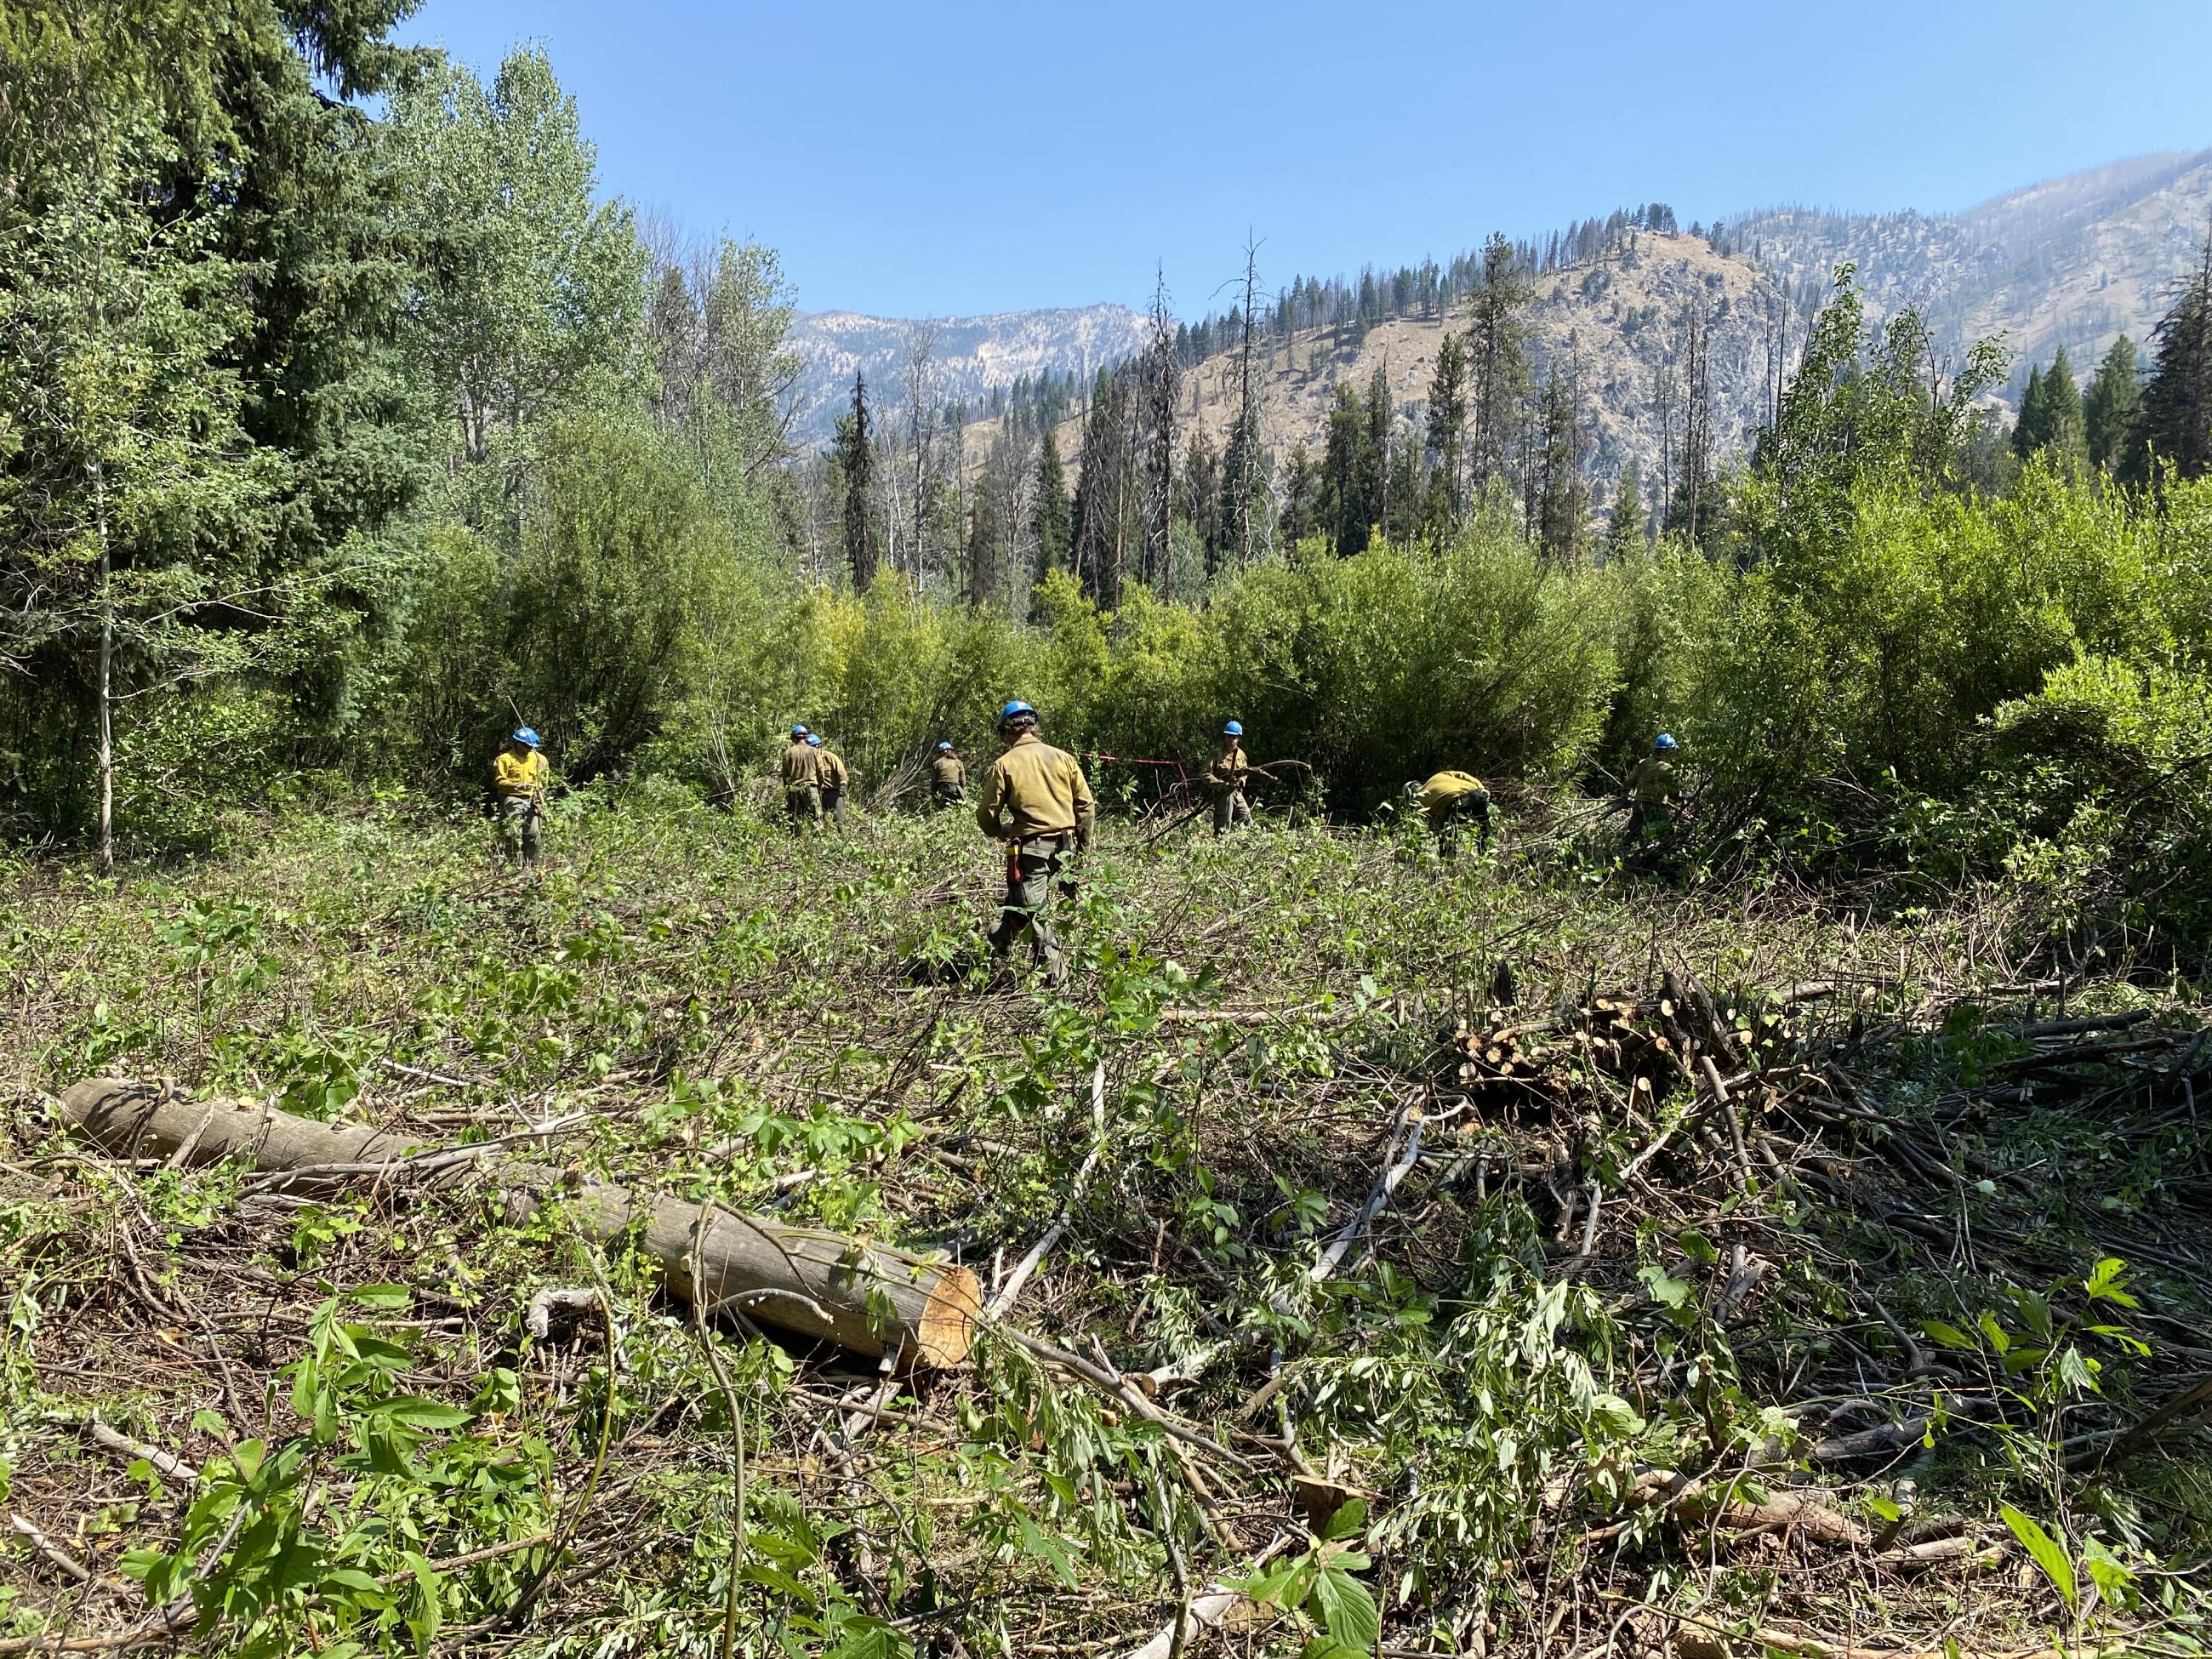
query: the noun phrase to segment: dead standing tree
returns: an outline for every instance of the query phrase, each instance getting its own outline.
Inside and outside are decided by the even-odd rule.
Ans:
[[[1174,330],[1162,269],[1158,274],[1151,317],[1151,337],[1145,354],[1140,398],[1145,458],[1145,541],[1141,577],[1148,586],[1157,584],[1162,598],[1172,597],[1170,532],[1176,432],[1176,403],[1180,382]]]
[[[1252,362],[1254,342],[1253,307],[1257,290],[1256,243],[1248,237],[1245,253],[1238,374],[1238,405],[1224,460],[1224,492],[1240,568],[1250,564],[1254,546],[1253,505],[1261,483],[1257,477],[1260,446]]]
[[[911,554],[916,583],[925,576],[925,527],[928,501],[929,457],[934,433],[930,405],[935,381],[933,357],[935,337],[934,325],[925,322],[914,324],[908,331],[904,374],[908,413],[908,431],[913,462],[912,538]]]

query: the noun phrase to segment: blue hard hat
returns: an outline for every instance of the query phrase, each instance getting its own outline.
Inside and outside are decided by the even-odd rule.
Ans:
[[[808,745],[817,747],[822,746],[823,739],[819,735],[809,732],[805,740]]]
[[[801,738],[808,735],[808,727],[803,724],[795,724],[792,726],[792,735],[794,739]]]
[[[541,740],[538,733],[532,728],[526,726],[518,728],[513,734],[512,740],[532,748],[539,746]]]
[[[1036,713],[1032,706],[1022,700],[1017,699],[1008,702],[1002,708],[1000,718],[1001,724],[1024,715],[1034,717]]]
[[[1655,750],[1658,751],[1671,751],[1676,750],[1679,746],[1674,738],[1669,734],[1662,732],[1656,738]]]
[[[1224,729],[1224,734],[1227,736],[1242,737],[1243,729],[1239,720],[1231,720],[1226,724]]]
[[[949,741],[940,741],[937,746],[939,752],[949,752],[952,750],[953,746]]]

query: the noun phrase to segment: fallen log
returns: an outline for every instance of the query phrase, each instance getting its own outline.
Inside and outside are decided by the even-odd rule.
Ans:
[[[966,1358],[981,1305],[980,1284],[970,1271],[832,1233],[794,1227],[692,1201],[637,1194],[611,1182],[581,1182],[550,1167],[514,1163],[501,1169],[513,1206],[524,1216],[550,1197],[562,1197],[586,1235],[605,1243],[641,1224],[641,1249],[659,1266],[671,1292],[710,1314],[740,1312],[763,1323],[872,1358],[896,1349],[909,1364],[947,1368]],[[337,1179],[396,1178],[423,1174],[443,1182],[460,1178],[453,1153],[383,1129],[326,1124],[247,1103],[187,1100],[129,1079],[106,1078],[77,1083],[61,1099],[70,1128],[116,1156],[174,1155],[196,1166],[235,1158],[264,1171],[324,1172]]]

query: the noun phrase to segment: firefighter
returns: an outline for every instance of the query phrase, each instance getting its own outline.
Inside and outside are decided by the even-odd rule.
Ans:
[[[815,750],[820,770],[820,804],[823,815],[835,829],[843,830],[842,805],[850,783],[850,770],[839,755],[826,745],[819,734],[810,733],[806,742]]]
[[[495,759],[493,781],[499,804],[501,837],[507,856],[527,868],[536,866],[540,854],[545,794],[550,771],[541,749],[541,740],[533,727],[519,726]]]
[[[1242,750],[1243,728],[1240,720],[1230,720],[1224,727],[1224,746],[1201,775],[1201,782],[1213,795],[1212,831],[1218,838],[1238,824],[1249,825],[1253,818],[1244,789],[1251,765]]]
[[[1430,829],[1437,835],[1439,856],[1449,860],[1457,858],[1461,826],[1470,821],[1476,826],[1480,848],[1487,849],[1492,828],[1492,800],[1487,787],[1475,775],[1461,770],[1445,770],[1436,773],[1421,784],[1407,783],[1405,793],[1424,808]]]
[[[794,831],[819,827],[822,822],[821,769],[818,750],[809,744],[809,730],[801,723],[792,727],[791,741],[783,756],[781,770],[789,820]]]
[[[1015,942],[1027,932],[1035,959],[1044,967],[1054,988],[1066,985],[1067,968],[1048,915],[1054,884],[1075,857],[1088,850],[1095,824],[1095,799],[1075,757],[1041,741],[1036,710],[1017,699],[1003,706],[998,730],[1006,746],[984,778],[975,817],[983,835],[1006,846],[1008,888],[998,924],[989,937],[994,954],[1002,966],[1008,963]]]
[[[1624,838],[1630,846],[1637,845],[1655,825],[1664,834],[1672,830],[1676,803],[1678,742],[1669,733],[1662,732],[1656,738],[1652,752],[1631,770],[1625,790],[1629,815]]]
[[[957,805],[964,800],[965,768],[951,741],[939,741],[930,764],[932,799],[939,810]]]

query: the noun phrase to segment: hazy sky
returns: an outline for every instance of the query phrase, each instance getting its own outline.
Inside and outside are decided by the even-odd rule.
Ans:
[[[706,232],[724,229],[777,246],[805,308],[937,315],[1148,298],[1158,259],[1182,314],[1213,308],[1251,228],[1266,279],[1446,257],[1497,228],[1523,235],[1644,199],[1672,203],[1683,223],[1784,200],[1865,209],[1962,207],[2014,186],[2148,150],[2212,146],[2212,4],[2204,0],[1867,1],[1844,8],[1734,0],[1231,4],[714,3],[708,0],[425,0],[407,35],[442,45],[487,73],[518,40],[542,41],[599,147],[603,186]]]

